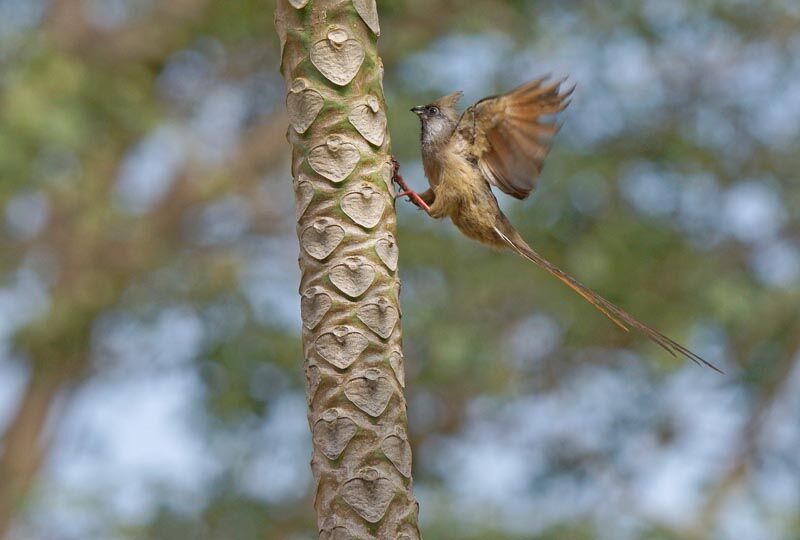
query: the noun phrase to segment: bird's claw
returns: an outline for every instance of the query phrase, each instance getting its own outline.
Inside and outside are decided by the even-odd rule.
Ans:
[[[417,193],[412,190],[407,190],[397,194],[396,198],[400,198],[408,195],[410,201],[421,209],[430,214],[430,207]]]
[[[418,207],[430,214],[430,208],[428,204],[419,196],[419,194],[412,190],[406,190],[399,193],[395,196],[398,198],[408,196],[410,201]]]
[[[403,178],[399,173],[400,166],[397,160],[393,156],[391,159],[393,168],[392,179],[403,190],[395,196],[398,198],[408,196],[410,201],[421,209],[422,209],[429,213],[430,209],[429,205],[414,191],[409,187]]]

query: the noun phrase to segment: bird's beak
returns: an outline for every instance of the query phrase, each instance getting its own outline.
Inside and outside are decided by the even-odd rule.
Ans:
[[[424,112],[425,107],[421,106],[416,106],[410,109],[411,111],[412,112],[418,115],[422,114],[423,110]]]

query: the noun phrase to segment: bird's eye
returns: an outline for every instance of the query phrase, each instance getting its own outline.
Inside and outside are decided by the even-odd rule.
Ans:
[[[436,115],[440,112],[439,111],[438,107],[434,106],[432,106],[428,108],[428,113],[432,115]]]

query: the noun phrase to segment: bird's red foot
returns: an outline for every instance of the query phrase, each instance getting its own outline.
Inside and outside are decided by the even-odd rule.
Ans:
[[[397,197],[409,196],[409,200],[421,209],[429,213],[430,209],[429,205],[420,197],[418,193],[417,193],[412,190],[407,190],[398,194]]]
[[[410,201],[417,206],[429,213],[430,209],[429,205],[414,191],[409,187],[403,178],[399,173],[399,163],[392,156],[393,172],[393,179],[403,191],[402,191],[395,196],[398,198],[408,196]]]

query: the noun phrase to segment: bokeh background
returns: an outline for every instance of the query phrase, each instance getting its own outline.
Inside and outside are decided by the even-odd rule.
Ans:
[[[415,479],[424,535],[431,539],[558,540],[790,540],[800,538],[800,7],[796,0],[629,0],[614,2],[547,0],[396,0],[379,2],[391,135],[406,178],[417,188],[425,186],[418,157],[418,122],[408,108],[460,88],[469,102],[544,73],[569,76],[578,87],[536,193],[524,203],[501,201],[513,220],[539,251],[618,304],[725,369],[725,375],[677,362],[641,337],[622,333],[556,280],[509,254],[497,254],[458,236],[450,223],[434,222],[405,202],[398,202],[407,379]],[[13,540],[164,539],[315,539],[300,345],[297,256],[283,98],[270,0],[0,0],[0,434],[0,485],[32,484],[27,503],[14,509]]]

